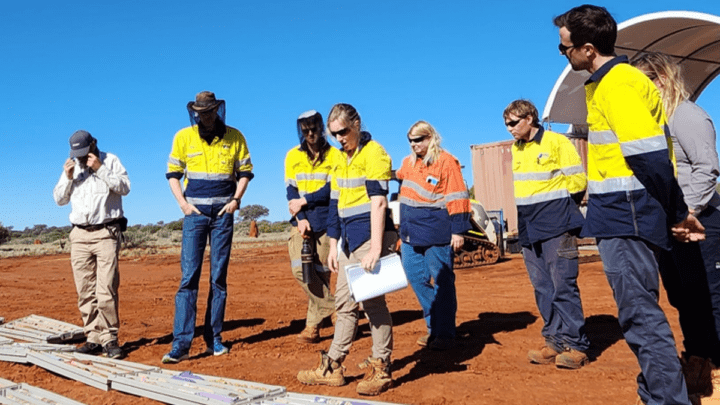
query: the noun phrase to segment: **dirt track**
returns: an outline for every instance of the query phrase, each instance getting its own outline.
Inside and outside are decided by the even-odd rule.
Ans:
[[[528,349],[540,347],[542,321],[534,303],[533,292],[520,256],[513,255],[507,260],[492,266],[457,272],[458,306],[458,345],[456,349],[440,353],[423,350],[414,342],[426,330],[413,290],[408,289],[388,295],[388,304],[393,316],[395,348],[393,356],[393,373],[397,387],[375,398],[380,401],[429,405],[452,404],[633,404],[637,398],[635,380],[639,367],[622,337],[616,318],[614,302],[600,262],[581,264],[580,284],[593,362],[581,370],[573,371],[529,364],[525,357]],[[179,255],[157,255],[121,261],[120,315],[120,342],[128,353],[127,361],[284,386],[290,391],[359,398],[355,391],[356,381],[363,376],[357,365],[370,354],[371,341],[366,320],[361,320],[359,333],[345,364],[350,383],[339,388],[302,386],[295,378],[297,371],[317,364],[318,350],[327,348],[332,338],[332,327],[321,330],[322,342],[316,345],[297,344],[294,336],[304,328],[305,301],[302,292],[290,274],[288,254],[284,245],[234,250],[229,271],[228,302],[223,337],[231,346],[230,355],[217,357],[203,355],[202,324],[197,328],[190,361],[170,366],[160,364],[160,358],[170,349],[175,293],[179,280]],[[9,321],[34,313],[81,325],[68,255],[9,258],[0,260],[0,316]],[[112,391],[105,392],[53,374],[35,366],[0,362],[0,378],[29,383],[89,404],[154,404],[158,402]],[[662,290],[661,305],[665,308],[677,340],[681,341],[676,312],[668,305]],[[197,313],[204,314],[208,272],[204,269]]]

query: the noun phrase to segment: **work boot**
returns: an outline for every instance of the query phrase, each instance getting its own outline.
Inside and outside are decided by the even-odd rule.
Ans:
[[[320,342],[319,325],[312,326],[308,325],[297,337],[297,341],[300,343],[307,343],[312,344]]]
[[[104,354],[108,358],[115,359],[119,359],[124,357],[124,353],[118,344],[117,340],[112,340],[104,345],[102,349]]]
[[[357,390],[357,394],[373,396],[378,395],[391,387],[393,382],[390,370],[389,363],[377,358],[370,357],[362,363],[358,365],[358,367],[365,370],[365,377],[358,383]]]
[[[76,348],[76,352],[84,354],[92,355],[101,353],[103,349],[101,345],[96,343],[88,342],[87,342],[82,345]]]
[[[574,369],[578,369],[580,368],[589,362],[588,356],[583,352],[570,348],[563,352],[558,355],[555,359],[555,363],[558,368]]]
[[[538,350],[530,350],[527,355],[528,359],[531,363],[540,364],[550,364],[556,361],[555,359],[560,353],[555,350],[549,346],[545,345],[545,346]]]
[[[343,372],[344,368],[341,363],[330,358],[325,351],[321,351],[321,360],[315,369],[307,370],[303,370],[298,373],[297,377],[300,382],[307,385],[318,385],[341,386],[346,384]]]
[[[432,339],[430,334],[425,334],[418,338],[416,341],[417,344],[422,347],[427,347],[429,343]]]
[[[711,372],[713,368],[711,361],[700,357],[683,353],[680,359],[682,369],[686,382],[688,394],[698,394],[701,396],[708,396],[713,394],[713,381]]]

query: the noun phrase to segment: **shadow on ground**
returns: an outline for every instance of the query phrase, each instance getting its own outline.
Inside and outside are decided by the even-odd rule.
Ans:
[[[498,333],[509,332],[526,328],[535,322],[537,317],[528,311],[510,313],[500,313],[494,312],[480,313],[477,320],[468,321],[458,326],[455,346],[448,350],[440,352],[423,348],[408,356],[393,361],[393,369],[397,370],[413,364],[412,368],[409,373],[401,377],[395,381],[398,386],[404,383],[420,379],[429,375],[464,371],[468,369],[467,361],[481,354],[487,344],[500,344],[493,336]]]
[[[172,343],[173,339],[173,332],[157,337],[145,337],[132,341],[125,342],[122,346],[122,348],[126,353],[130,353],[141,347],[151,345],[163,345]],[[234,320],[224,322],[223,330],[225,332],[243,327],[250,327],[263,324],[266,320],[258,318],[254,318],[250,319]],[[204,327],[203,325],[195,327],[193,338],[201,337],[203,335]],[[237,341],[230,341],[225,343],[230,346]],[[298,332],[302,330],[302,326],[300,326]],[[246,340],[240,339],[241,342]],[[292,321],[294,323],[300,321]],[[270,333],[274,331],[266,331]]]
[[[604,314],[599,315],[594,315],[586,318],[585,323],[586,334],[590,343],[590,347],[587,352],[588,357],[593,361],[600,357],[603,352],[617,342],[624,339],[618,320],[615,316]]]

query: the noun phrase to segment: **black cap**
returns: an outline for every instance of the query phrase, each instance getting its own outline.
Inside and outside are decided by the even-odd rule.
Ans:
[[[71,150],[69,154],[70,158],[84,157],[89,154],[92,143],[96,140],[86,131],[82,130],[78,130],[71,136],[69,141]]]

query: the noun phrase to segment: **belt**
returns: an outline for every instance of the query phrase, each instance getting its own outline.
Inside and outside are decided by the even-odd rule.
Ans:
[[[73,224],[73,226],[77,227],[84,230],[88,232],[94,232],[105,228],[108,226],[114,225],[119,223],[121,219],[114,219],[106,223],[93,225],[81,225]]]

